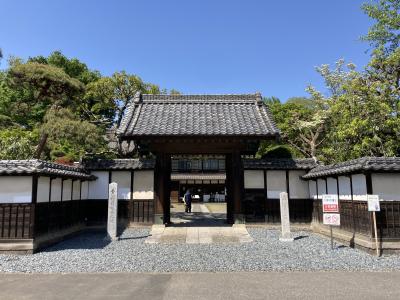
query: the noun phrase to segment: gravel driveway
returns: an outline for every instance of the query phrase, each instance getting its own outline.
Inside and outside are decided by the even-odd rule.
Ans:
[[[192,271],[196,272],[261,271],[305,271],[328,270],[354,271],[358,270],[375,271],[400,270],[400,256],[392,255],[378,258],[358,250],[340,246],[331,252],[330,241],[312,233],[299,231],[293,234],[297,239],[292,243],[286,243],[278,241],[279,231],[260,228],[248,228],[249,232],[254,239],[253,243],[237,244],[232,243],[218,244],[198,244],[194,245],[184,244],[145,244],[144,240],[148,235],[149,229],[127,229],[122,235],[120,241],[110,243],[104,242],[104,233],[85,233],[60,243],[41,252],[33,255],[0,255],[0,272],[43,272],[47,273],[60,272],[161,272]]]

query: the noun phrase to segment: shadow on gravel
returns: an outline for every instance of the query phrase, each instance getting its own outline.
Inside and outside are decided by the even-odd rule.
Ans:
[[[110,242],[107,238],[107,233],[103,232],[85,232],[72,237],[42,250],[41,252],[53,252],[66,250],[89,249],[87,250],[101,249],[105,248]]]
[[[142,235],[144,236],[130,237],[120,237],[119,240],[131,240],[144,239],[152,235]]]
[[[310,237],[306,235],[301,235],[293,238],[295,239],[293,240],[299,240]]]

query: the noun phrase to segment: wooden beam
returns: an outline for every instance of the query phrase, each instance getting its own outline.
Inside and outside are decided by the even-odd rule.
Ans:
[[[231,165],[232,170],[231,172],[233,204],[234,222],[237,223],[244,223],[244,213],[242,207],[242,201],[244,193],[244,185],[243,170],[243,166],[241,158],[241,154],[239,150],[234,150],[231,157],[232,161],[232,167]]]
[[[30,232],[29,234],[30,238],[34,238],[35,236],[35,218],[36,220],[35,213],[37,200],[38,182],[38,176],[34,174],[32,177],[32,186],[31,205],[30,224]]]
[[[131,170],[130,173],[130,198],[128,208],[128,215],[129,213],[128,220],[129,222],[133,221],[133,197],[134,179],[134,170]]]
[[[369,172],[365,174],[366,180],[367,195],[368,194],[373,194],[372,176],[372,175]]]
[[[156,154],[156,160],[154,172],[154,223],[159,224],[165,224],[170,222],[170,201],[169,197],[170,189],[171,160],[170,154],[162,153],[163,152]]]

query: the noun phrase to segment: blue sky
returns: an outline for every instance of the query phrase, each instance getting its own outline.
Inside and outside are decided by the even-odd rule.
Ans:
[[[76,57],[88,64],[90,68],[99,70],[103,75],[110,75],[115,71],[122,70],[139,75],[143,80],[157,84],[164,88],[173,88],[185,93],[253,93],[259,90],[265,96],[276,96],[284,100],[290,97],[306,95],[305,88],[310,83],[322,89],[324,85],[314,67],[325,63],[332,64],[339,58],[344,58],[361,68],[369,61],[368,44],[359,41],[359,37],[367,32],[372,21],[360,10],[360,5],[367,0],[273,0],[264,1],[206,0],[190,1],[186,0],[130,1],[61,0],[13,1],[0,0],[0,45],[5,56],[13,55],[25,58],[37,55],[47,55],[55,50],[60,50],[69,57]],[[3,59],[2,68],[7,67]]]

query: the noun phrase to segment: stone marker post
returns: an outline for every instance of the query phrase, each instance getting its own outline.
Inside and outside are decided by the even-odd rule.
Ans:
[[[113,241],[118,239],[117,238],[117,220],[118,200],[117,183],[114,182],[109,184],[109,190],[108,209],[108,213],[107,230],[108,238]]]
[[[288,198],[288,193],[286,192],[281,192],[280,195],[280,203],[281,223],[282,231],[281,235],[279,239],[281,241],[286,241],[290,242],[294,240],[291,236],[290,229],[289,209]]]

